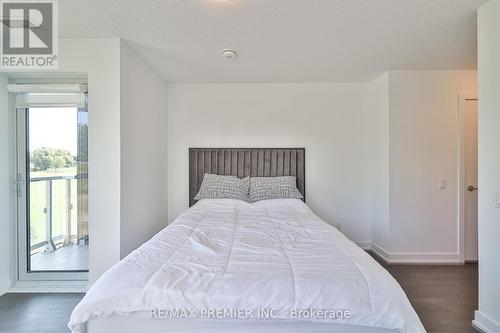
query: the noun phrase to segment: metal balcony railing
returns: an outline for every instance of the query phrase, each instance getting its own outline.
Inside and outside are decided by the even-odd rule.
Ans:
[[[76,229],[73,225],[73,216],[72,212],[76,205],[75,199],[72,196],[72,191],[76,191],[76,181],[79,177],[75,175],[71,176],[48,176],[30,178],[30,189],[34,183],[45,183],[44,190],[39,187],[36,190],[40,192],[44,191],[45,195],[42,193],[36,193],[38,196],[30,194],[30,197],[35,198],[35,197],[44,202],[43,212],[45,216],[44,221],[40,218],[30,217],[30,224],[45,223],[45,238],[40,242],[41,238],[39,234],[36,242],[30,241],[30,249],[32,253],[43,248],[47,252],[53,251],[59,247],[68,245],[86,236],[86,232],[82,235],[80,228],[80,223],[76,223]],[[58,198],[57,207],[65,212],[59,211],[58,213],[64,221],[58,222],[63,225],[62,230],[59,230],[58,234],[54,235],[54,187],[57,183],[61,191],[60,185],[64,186],[64,198]],[[42,227],[39,225],[34,225],[34,227]]]

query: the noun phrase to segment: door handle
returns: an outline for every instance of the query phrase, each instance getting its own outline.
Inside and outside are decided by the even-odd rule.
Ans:
[[[467,190],[471,192],[473,191],[477,191],[478,189],[478,188],[471,185],[467,187]]]
[[[19,172],[16,176],[16,180],[14,182],[15,186],[15,190],[18,196],[20,197],[22,194],[22,187],[24,184],[23,175],[20,173]]]

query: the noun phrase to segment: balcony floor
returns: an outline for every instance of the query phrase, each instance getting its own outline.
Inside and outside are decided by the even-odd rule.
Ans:
[[[31,256],[31,271],[64,271],[69,270],[73,271],[78,270],[88,270],[88,245],[71,245],[63,247],[51,252],[43,252],[37,253]]]

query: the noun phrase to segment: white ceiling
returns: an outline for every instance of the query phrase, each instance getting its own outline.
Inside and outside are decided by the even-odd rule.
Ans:
[[[118,37],[123,39],[168,82],[341,82],[370,81],[386,70],[476,69],[476,27],[475,10],[488,0],[141,0],[61,0],[59,4],[61,37],[89,37],[93,38]],[[240,55],[235,62],[228,63],[223,60],[221,50],[234,47]]]

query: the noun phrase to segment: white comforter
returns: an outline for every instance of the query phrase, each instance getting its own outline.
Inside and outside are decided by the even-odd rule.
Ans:
[[[273,320],[307,320],[387,328],[409,333],[426,332],[402,289],[386,270],[340,232],[317,217],[303,201],[293,199],[263,201],[252,204],[234,200],[202,200],[181,215],[171,224],[104,274],[92,287],[73,311],[69,325],[73,332],[84,331],[85,323],[91,318],[130,313],[138,311],[187,309],[196,310],[197,319],[205,309],[251,309],[253,315],[264,309],[273,314]],[[317,316],[306,318],[307,310],[346,311],[352,315],[340,319]],[[250,320],[253,318],[238,316],[236,320]],[[299,310],[306,310],[302,316],[297,316]]]

